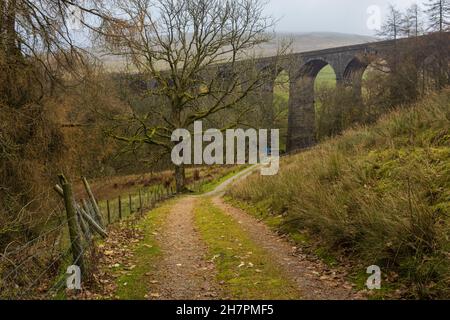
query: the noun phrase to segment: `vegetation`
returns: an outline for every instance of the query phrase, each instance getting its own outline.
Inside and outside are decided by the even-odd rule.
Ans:
[[[104,15],[108,17],[100,28],[101,42],[111,53],[126,57],[141,75],[144,81],[154,81],[144,92],[147,106],[142,114],[137,113],[135,106],[131,112],[112,119],[115,123],[110,133],[111,137],[126,144],[133,150],[147,144],[158,148],[160,156],[170,155],[176,143],[187,139],[186,135],[176,137],[177,141],[172,141],[172,134],[178,129],[191,130],[196,121],[208,120],[218,114],[228,113],[219,129],[234,127],[241,121],[242,117],[254,109],[255,105],[244,105],[244,99],[261,87],[268,72],[258,71],[249,53],[255,46],[268,42],[270,38],[269,33],[274,23],[273,19],[264,14],[264,3],[258,0],[254,1],[239,0],[235,1],[201,0],[184,1],[158,0],[152,2],[144,0],[121,1],[117,0]],[[177,192],[186,191],[185,174],[185,163],[176,163],[174,167]],[[228,64],[226,69],[220,67],[221,64]],[[244,73],[249,77],[241,77]]]
[[[412,287],[405,294],[409,297],[449,297],[450,279],[449,243],[450,221],[448,215],[450,207],[450,151],[449,147],[450,131],[450,90],[439,94],[433,95],[407,108],[402,108],[385,116],[373,126],[348,130],[342,136],[323,143],[313,150],[284,159],[279,175],[272,177],[253,176],[229,192],[231,197],[261,208],[261,214],[270,217],[281,217],[280,229],[286,232],[301,233],[320,241],[321,245],[338,256],[350,257],[364,266],[375,264],[381,267],[385,275],[393,272],[400,276],[400,284]]]
[[[428,15],[430,22],[430,28],[434,31],[442,32],[447,31],[450,27],[450,1],[446,0],[429,0],[426,11]]]
[[[203,239],[209,247],[210,257],[215,263],[217,270],[217,281],[224,282],[224,286],[231,299],[296,299],[301,298],[299,294],[273,263],[265,251],[252,242],[237,222],[217,208],[213,206],[210,199],[203,199],[196,209],[196,224]]]
[[[191,130],[195,120],[204,120],[204,129],[233,127],[280,128],[285,149],[288,123],[289,75],[281,73],[274,89],[274,106],[261,102],[265,95],[272,94],[264,85],[275,70],[255,71],[255,58],[262,43],[274,47],[269,33],[274,21],[264,14],[264,1],[256,0],[110,0],[2,0],[0,7],[0,296],[39,297],[58,277],[57,286],[61,289],[70,251],[64,209],[53,188],[57,174],[62,172],[74,182],[81,175],[94,179],[93,188],[103,210],[106,201],[123,197],[124,217],[131,213],[126,205],[130,193],[135,203],[139,203],[138,189],[152,190],[176,186],[178,192],[206,193],[238,171],[237,167],[188,167],[172,164],[168,157],[174,143],[170,137],[176,128]],[[423,297],[447,297],[448,226],[445,217],[448,213],[448,114],[445,108],[449,96],[447,91],[416,105],[409,111],[397,111],[374,127],[350,131],[313,151],[286,160],[287,168],[278,178],[251,178],[262,186],[246,184],[233,192],[234,198],[247,200],[271,215],[269,221],[274,228],[286,228],[294,239],[306,241],[315,236],[322,236],[324,241],[317,253],[331,262],[334,258],[327,253],[336,249],[363,262],[375,260],[389,270],[400,273],[404,282],[415,286],[414,294]],[[390,18],[380,34],[385,38],[417,37],[409,47],[398,46],[382,61],[360,61],[379,71],[364,77],[362,103],[354,91],[333,88],[337,78],[329,65],[320,72],[316,80],[317,138],[323,141],[357,124],[373,123],[383,114],[402,104],[413,104],[434,90],[444,88],[450,82],[448,37],[442,32],[448,30],[449,1],[431,0],[427,11],[433,33],[423,42],[419,36],[427,31],[419,6],[413,6],[404,14],[392,7]],[[249,270],[242,270],[237,281],[253,297],[263,293],[274,298],[295,297],[295,292],[281,293],[285,281],[280,275],[273,283],[269,281],[277,272],[263,252],[256,249],[230,219],[211,208],[215,222],[224,223],[246,248],[255,252],[267,275],[255,275],[265,284],[260,287],[251,284]],[[77,46],[71,22],[77,18],[87,45],[101,47],[105,54],[126,58],[128,68],[119,74],[108,73],[94,56]],[[156,246],[152,251],[139,247],[136,252],[136,268],[124,276],[122,283],[131,283],[130,289],[122,287],[119,295],[124,298],[141,297],[145,287],[141,281],[148,267],[142,264],[158,255]],[[225,238],[222,243],[212,236],[210,221],[200,218],[205,238],[218,253],[225,244],[233,246],[232,239]],[[242,296],[231,276],[221,269],[220,273],[235,296]],[[236,257],[226,256],[221,264],[232,267]],[[198,211],[203,218],[210,206],[206,201]],[[159,224],[158,218],[147,217],[146,224]],[[82,190],[75,185],[75,195],[82,198]],[[150,236],[143,241],[150,246],[153,240]],[[277,48],[280,56],[287,48]],[[141,232],[151,231],[142,225]]]
[[[192,186],[194,192],[202,194],[203,193],[207,193],[213,191],[217,187],[227,180],[230,179],[238,174],[248,166],[237,166],[229,167],[228,170],[223,170],[220,175],[214,176],[210,176],[204,180],[198,182],[194,182]]]
[[[131,261],[133,267],[126,270],[119,266],[114,272],[118,275],[122,273],[122,275],[118,277],[117,282],[118,287],[116,293],[118,299],[125,300],[142,300],[146,299],[149,292],[149,287],[152,280],[149,275],[154,270],[156,262],[161,253],[155,238],[155,231],[161,227],[165,217],[172,207],[173,203],[170,202],[147,213],[144,219],[140,220],[136,227],[140,233],[142,233],[144,238],[136,246],[133,250],[133,257]]]

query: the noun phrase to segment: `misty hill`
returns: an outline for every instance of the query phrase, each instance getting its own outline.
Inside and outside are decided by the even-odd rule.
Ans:
[[[308,33],[277,33],[273,40],[269,43],[263,45],[256,50],[257,55],[266,56],[271,56],[276,54],[281,43],[288,41],[292,41],[290,51],[294,53],[318,50],[330,48],[364,43],[376,41],[374,37],[358,35],[328,32],[312,32]],[[123,67],[123,58],[115,56],[99,54],[97,50],[93,49],[95,55],[101,58],[105,65],[109,69],[117,69]]]
[[[364,43],[376,41],[377,39],[373,37],[360,35],[326,32],[313,32],[309,33],[278,33],[273,41],[265,46],[265,50],[273,50],[274,54],[279,43],[286,39],[292,39],[292,50],[294,53],[318,50],[330,48]]]

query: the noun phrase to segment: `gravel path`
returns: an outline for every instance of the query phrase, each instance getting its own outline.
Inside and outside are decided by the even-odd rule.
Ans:
[[[216,273],[214,264],[207,260],[207,249],[201,240],[194,226],[194,208],[199,199],[205,197],[212,197],[213,204],[235,219],[242,227],[253,241],[267,251],[274,261],[298,287],[304,299],[317,300],[333,300],[364,299],[362,295],[354,291],[351,285],[345,281],[344,276],[338,272],[329,268],[318,259],[313,259],[309,256],[302,254],[300,250],[287,240],[278,236],[263,223],[257,220],[243,211],[226,204],[221,197],[225,189],[235,182],[244,178],[258,167],[254,166],[247,169],[222,184],[214,191],[205,195],[184,197],[180,198],[173,207],[166,220],[160,234],[156,236],[160,245],[163,255],[154,277],[150,295],[151,299],[173,300],[218,299],[224,298],[220,285],[215,280]]]
[[[213,198],[213,203],[224,212],[234,218],[245,230],[252,240],[266,250],[273,257],[273,261],[277,263],[281,268],[297,285],[304,299],[313,300],[344,300],[363,299],[363,296],[353,290],[351,285],[344,280],[344,276],[335,271],[331,270],[318,260],[313,261],[305,255],[298,252],[298,248],[294,247],[291,243],[272,232],[266,225],[239,209],[235,208],[224,202],[222,198],[217,196]]]
[[[160,234],[156,235],[163,254],[162,259],[155,275],[155,280],[150,295],[150,299],[175,300],[220,299],[220,288],[215,281],[215,271],[214,264],[206,260],[206,255],[207,249],[201,241],[194,227],[194,221],[193,210],[197,199],[193,197],[183,197],[173,207],[167,218]]]

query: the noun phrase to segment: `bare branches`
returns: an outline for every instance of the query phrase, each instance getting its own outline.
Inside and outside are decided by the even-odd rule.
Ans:
[[[429,18],[430,23],[429,28],[431,31],[438,32],[442,32],[450,30],[450,0],[429,0],[429,3],[427,4],[427,8],[426,12]]]
[[[377,34],[379,36],[391,40],[396,40],[400,37],[401,33],[402,14],[392,3],[389,7],[389,12],[387,16],[386,20]]]
[[[42,97],[52,92],[51,87],[62,84],[63,75],[71,74],[78,76],[75,71],[77,66],[84,63],[82,51],[77,48],[73,39],[73,31],[68,27],[73,5],[81,6],[81,2],[89,2],[78,0],[7,0],[0,3],[0,64],[1,74],[0,78],[1,94],[1,100],[11,106],[18,108],[30,102],[39,102]],[[19,85],[20,90],[16,89]]]
[[[155,145],[169,152],[173,145],[170,139],[171,134],[175,129],[182,128],[189,129],[195,121],[208,119],[227,110],[227,120],[223,127],[238,123],[244,114],[248,113],[250,108],[246,98],[261,87],[265,77],[272,75],[257,68],[252,52],[255,47],[270,40],[269,33],[274,25],[274,20],[264,14],[265,2],[260,0],[237,0],[233,1],[219,0],[113,0],[111,6],[103,11],[104,19],[99,30],[100,44],[112,54],[122,56],[139,72],[137,76],[150,83],[145,91],[146,111],[134,114],[125,121],[127,127],[115,132],[111,131],[110,135],[118,140],[132,145],[143,144]]]
[[[192,122],[236,105],[257,87],[258,79],[249,84],[247,79],[242,79],[242,74],[246,72],[250,73],[253,66],[240,61],[250,58],[250,50],[259,44],[266,42],[271,38],[266,34],[275,22],[263,14],[264,3],[258,0],[223,1],[191,0],[184,1],[166,0],[134,0],[128,1],[114,0],[114,15],[111,9],[108,19],[104,20],[101,30],[102,42],[112,54],[125,56],[139,72],[155,82],[154,87],[146,92],[148,96],[161,100],[171,111],[169,116],[160,110],[149,112],[158,114],[171,130],[176,128],[189,126]],[[226,69],[225,74],[216,77],[216,73],[220,73],[221,65]]]

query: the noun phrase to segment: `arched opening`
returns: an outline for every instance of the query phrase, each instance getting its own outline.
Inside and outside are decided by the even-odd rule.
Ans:
[[[389,105],[390,97],[389,82],[392,81],[389,76],[391,71],[386,60],[378,58],[369,63],[362,74],[361,87],[361,107],[364,112],[364,117],[363,122],[369,123],[374,121],[391,106]]]
[[[280,130],[280,152],[287,152],[288,125],[289,107],[290,81],[288,72],[284,70],[280,70],[274,82],[273,91],[274,124],[274,127]]]
[[[344,72],[343,79],[345,87],[352,89],[355,99],[360,100],[362,95],[362,87],[363,75],[365,71],[370,63],[367,57],[356,57],[350,61],[350,62],[347,66]]]
[[[337,96],[339,92],[337,89],[337,76],[335,71],[331,65],[324,61],[313,61],[310,67],[312,72],[308,75],[312,78],[313,83],[314,111],[315,115],[314,120],[316,140],[321,140],[324,138],[334,134],[337,127],[336,122],[339,122],[339,106],[335,105],[339,103]]]
[[[346,110],[347,114],[348,122],[347,126],[356,123],[365,123],[375,121],[384,108],[382,104],[386,103],[389,92],[386,88],[389,80],[390,69],[386,60],[376,55],[365,55],[360,57],[355,57],[348,65],[344,73],[344,83],[347,90],[345,90],[349,97],[349,103],[347,103],[348,110]]]
[[[336,75],[332,67],[328,67],[328,62],[320,59],[314,59],[303,65],[295,77],[295,79],[291,79],[291,89],[289,116],[288,145],[287,149],[288,151],[310,147],[316,143],[317,139],[317,111],[321,109],[321,103],[317,96],[323,87],[336,87]]]
[[[331,89],[336,87],[337,82],[336,78],[336,74],[334,70],[331,65],[327,64],[320,70],[316,77],[315,82],[315,92],[325,89]]]
[[[306,90],[310,91],[311,95],[313,99],[314,105],[316,112],[321,108],[323,92],[335,91],[337,84],[337,77],[335,72],[332,66],[328,62],[321,60],[313,60],[304,65],[301,72],[300,80],[304,86]]]
[[[336,74],[334,70],[331,65],[327,64],[319,71],[315,79],[314,88],[314,96],[316,119],[316,129],[319,141],[322,137],[322,134],[324,122],[329,122],[331,114],[335,98],[337,82],[336,78]]]

